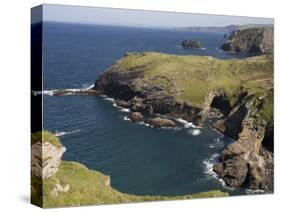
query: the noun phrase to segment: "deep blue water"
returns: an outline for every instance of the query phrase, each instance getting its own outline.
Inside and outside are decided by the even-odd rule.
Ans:
[[[124,120],[127,114],[112,106],[111,102],[97,96],[44,96],[43,107],[43,125],[45,129],[55,132],[64,132],[69,133],[60,137],[61,141],[67,150],[63,157],[64,160],[78,161],[93,169],[98,170],[105,174],[110,175],[112,186],[123,192],[138,194],[171,195],[189,194],[214,189],[222,189],[237,195],[242,192],[236,190],[232,191],[222,186],[222,183],[210,175],[206,166],[208,160],[228,143],[228,139],[210,129],[208,122],[201,130],[201,134],[194,136],[189,134],[189,129],[156,129]],[[155,51],[183,55],[209,55],[224,59],[225,58],[244,57],[240,55],[228,54],[221,52],[217,48],[223,41],[223,35],[218,33],[194,33],[171,30],[86,25],[53,23],[44,23],[43,40],[43,86],[46,91],[59,88],[79,88],[88,86],[94,83],[97,76],[109,67],[126,52],[135,51]],[[183,39],[199,39],[206,49],[194,50],[181,49],[180,44]]]

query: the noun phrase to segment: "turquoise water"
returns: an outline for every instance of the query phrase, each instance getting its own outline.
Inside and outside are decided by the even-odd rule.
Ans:
[[[113,106],[111,101],[105,98],[93,96],[52,96],[44,95],[43,108],[43,124],[45,129],[58,133],[63,144],[68,149],[62,159],[80,162],[91,168],[111,176],[112,186],[123,192],[136,194],[159,195],[175,195],[195,193],[212,189],[220,189],[236,194],[241,194],[244,190],[231,190],[223,186],[222,182],[215,178],[208,168],[219,151],[232,141],[208,127],[210,120],[201,128],[198,135],[192,135],[194,129],[182,126],[172,129],[157,129],[125,120],[128,113]],[[133,28],[102,26],[53,23],[44,23],[43,40],[43,70],[44,90],[50,90],[60,88],[78,88],[90,86],[94,83],[97,76],[109,67],[127,51],[154,51],[184,55],[192,54],[197,55],[211,55],[223,59],[243,56],[223,53],[216,48],[223,42],[223,34],[215,33],[193,33],[170,30],[160,30],[140,28]],[[181,49],[180,45],[181,41],[187,39],[199,39],[206,49],[194,50]]]

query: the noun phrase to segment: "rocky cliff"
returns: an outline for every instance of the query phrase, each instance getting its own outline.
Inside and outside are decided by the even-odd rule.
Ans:
[[[66,148],[62,146],[58,143],[59,144],[54,144],[54,139],[58,139],[53,136],[49,135],[48,132],[44,132],[46,133],[41,133],[33,134],[33,142],[31,149],[32,154],[31,155],[31,161],[32,163],[31,170],[33,174],[43,179],[46,179],[54,175],[58,170],[58,168],[61,163],[61,158],[63,154],[66,150]],[[39,141],[43,141],[44,142],[39,142]]]
[[[273,54],[274,50],[274,34],[273,27],[269,27],[265,28],[259,28],[243,29],[234,31],[232,34],[224,44],[220,47],[223,51],[239,53],[258,54],[256,55],[263,54]]]
[[[227,185],[235,187],[242,186],[255,189],[271,189],[273,182],[273,148],[273,144],[273,56],[262,56],[239,60],[220,60],[212,57],[196,56],[178,56],[151,52],[149,53],[129,53],[97,78],[94,89],[96,93],[104,94],[115,99],[125,107],[143,114],[160,114],[183,119],[187,121],[191,121],[196,125],[203,125],[211,109],[218,109],[224,116],[214,124],[214,128],[237,140],[221,152],[220,162],[213,168],[225,181]]]

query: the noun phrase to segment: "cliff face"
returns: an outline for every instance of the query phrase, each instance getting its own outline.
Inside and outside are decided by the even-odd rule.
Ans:
[[[273,117],[266,117],[265,111],[262,108],[264,107],[265,101],[271,101],[273,93],[269,92],[262,94],[258,97],[254,96],[247,97],[241,101],[240,105],[236,106],[225,119],[219,120],[213,126],[220,131],[236,139],[236,141],[228,146],[228,147],[221,152],[220,162],[213,167],[215,172],[217,172],[224,180],[228,186],[235,187],[243,186],[257,190],[257,189],[272,190],[273,188],[273,149],[266,148],[266,137],[272,137],[270,143],[273,143]],[[273,105],[271,105],[271,106],[273,110]]]
[[[56,137],[47,132],[45,132],[41,133],[33,134],[32,137],[31,156],[31,171],[34,175],[43,179],[46,179],[54,175],[58,170],[58,168],[61,162],[61,158],[63,154],[66,150],[66,148],[62,146],[58,142]]]
[[[254,57],[241,60],[219,60],[211,57],[179,56],[154,53],[134,53],[128,54],[100,76],[96,81],[95,91],[101,94],[105,94],[118,100],[122,100],[122,105],[134,111],[151,114],[156,113],[179,117],[198,125],[202,125],[208,116],[211,109],[216,108],[223,114],[223,118],[214,123],[214,128],[235,139],[235,142],[222,151],[219,164],[214,167],[214,171],[218,173],[225,181],[227,185],[235,187],[243,186],[255,189],[272,189],[273,177],[273,149],[267,148],[273,145],[273,58],[269,56]]]
[[[274,33],[273,28],[269,27],[267,28],[258,28],[248,29],[236,30],[229,38],[220,48],[224,51],[240,53],[259,54],[273,54],[274,50]]]

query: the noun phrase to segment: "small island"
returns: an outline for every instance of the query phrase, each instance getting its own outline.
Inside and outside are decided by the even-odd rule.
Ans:
[[[200,41],[198,40],[184,40],[182,43],[182,47],[185,48],[198,49],[202,48],[202,45]]]

